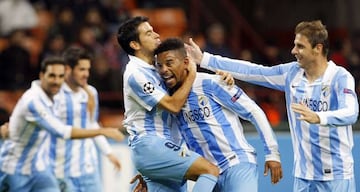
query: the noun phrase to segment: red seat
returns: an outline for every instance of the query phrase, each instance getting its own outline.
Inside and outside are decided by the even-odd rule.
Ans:
[[[181,37],[184,33],[187,27],[187,21],[185,13],[182,9],[178,8],[161,8],[157,9],[135,9],[131,11],[132,16],[145,16],[149,17],[151,25],[153,26],[155,31],[160,34],[160,35],[162,39],[170,37]]]

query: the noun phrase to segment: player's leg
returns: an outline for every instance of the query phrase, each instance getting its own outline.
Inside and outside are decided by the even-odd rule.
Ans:
[[[294,179],[293,192],[309,192],[310,190],[310,185],[311,183],[307,180],[295,177]]]
[[[32,187],[30,191],[31,192],[60,192],[60,189],[57,181],[55,177],[51,171],[49,170],[44,171],[35,173],[34,173],[32,178],[33,178],[31,182]]]
[[[193,187],[193,192],[202,191],[212,191],[215,186],[217,182],[219,173],[219,169],[214,165],[202,157],[198,157],[193,163],[187,171],[185,175],[185,179],[196,181],[195,185]]]
[[[174,182],[167,180],[155,180],[157,181],[146,180],[147,186],[147,191],[154,192],[186,192],[187,186],[185,181],[182,183]]]
[[[14,174],[8,175],[7,174],[6,181],[9,186],[9,191],[15,191],[44,192],[60,192],[57,182],[54,176],[48,171],[44,171],[42,172],[38,172],[31,175]]]
[[[80,177],[70,177],[69,180],[71,184],[71,187],[73,191],[79,191],[96,192],[101,191],[101,182],[100,184],[101,179],[98,177],[96,173],[89,173],[89,174],[78,176]]]
[[[6,183],[6,178],[7,174],[6,174],[1,171],[0,172],[0,192],[5,192],[9,191],[9,186],[7,182]]]
[[[324,192],[333,191],[356,192],[356,190],[354,178],[350,179],[342,179],[327,181],[311,181],[314,190],[312,191]]]
[[[61,179],[57,178],[58,185],[60,189],[61,192],[69,192],[73,191],[71,185],[71,181],[70,181],[66,179]]]
[[[239,192],[250,191],[254,192],[258,191],[258,172],[257,165],[252,163],[241,163],[227,169],[219,176],[218,187],[219,191],[234,192]]]
[[[213,187],[216,183],[218,171],[217,167],[212,165],[198,154],[190,151],[184,154],[181,147],[178,146],[171,141],[154,136],[143,136],[138,140],[131,143],[133,154],[134,163],[138,171],[144,176],[149,177],[152,181],[165,180],[181,183],[186,179],[192,179],[201,182],[199,186],[203,186],[202,183],[207,186]],[[203,187],[200,191],[205,191]]]

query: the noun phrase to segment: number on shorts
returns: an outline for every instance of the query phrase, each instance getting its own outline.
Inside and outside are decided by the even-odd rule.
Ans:
[[[175,151],[179,151],[181,147],[176,145],[177,144],[175,144],[171,142],[166,142],[165,145],[167,147],[174,150]]]

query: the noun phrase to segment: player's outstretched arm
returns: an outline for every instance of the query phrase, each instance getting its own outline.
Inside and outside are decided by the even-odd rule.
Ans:
[[[111,153],[107,155],[107,157],[114,166],[116,170],[116,171],[120,171],[121,167],[121,164],[118,158],[112,153]]]
[[[124,139],[124,135],[122,134],[118,128],[108,128],[92,129],[88,129],[72,128],[71,133],[71,138],[74,139],[88,138],[97,136],[102,135],[106,137],[111,138],[117,141],[120,141]]]

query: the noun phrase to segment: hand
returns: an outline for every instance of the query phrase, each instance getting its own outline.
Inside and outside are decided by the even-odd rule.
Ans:
[[[276,161],[266,161],[265,163],[264,176],[266,176],[268,175],[268,171],[270,168],[271,174],[271,182],[274,184],[278,183],[283,176],[282,174],[282,170],[281,163]]]
[[[121,167],[121,163],[120,162],[116,156],[113,154],[111,153],[107,155],[108,158],[114,166],[116,170],[116,171],[120,171]]]
[[[125,137],[123,133],[117,128],[102,128],[100,129],[102,134],[102,135],[107,136],[105,137],[111,138],[117,141],[122,141]]]
[[[185,44],[185,45],[187,52],[188,56],[197,64],[200,64],[201,60],[202,60],[203,54],[200,48],[192,39],[191,37],[189,40],[189,44]]]
[[[187,57],[189,58],[189,65],[188,63],[187,71],[191,74],[196,74],[197,68],[196,64],[192,58],[191,57]]]
[[[139,181],[133,191],[134,192],[147,192],[147,187],[146,183],[143,178],[141,174],[136,174],[138,175],[134,176],[130,182],[130,184],[134,184],[137,180]]]
[[[1,134],[1,138],[3,139],[7,139],[9,136],[9,125],[7,121],[5,124],[4,122],[3,126],[2,124],[0,129]]]
[[[223,81],[229,86],[230,86],[230,89],[235,83],[235,81],[233,77],[230,73],[220,70],[218,70],[217,69],[216,74],[221,75]]]
[[[301,116],[297,118],[300,120],[303,120],[307,122],[312,124],[316,124],[320,123],[320,119],[318,115],[313,111],[305,105],[303,104],[293,103],[291,104],[291,108],[295,113],[299,113],[300,115]]]

